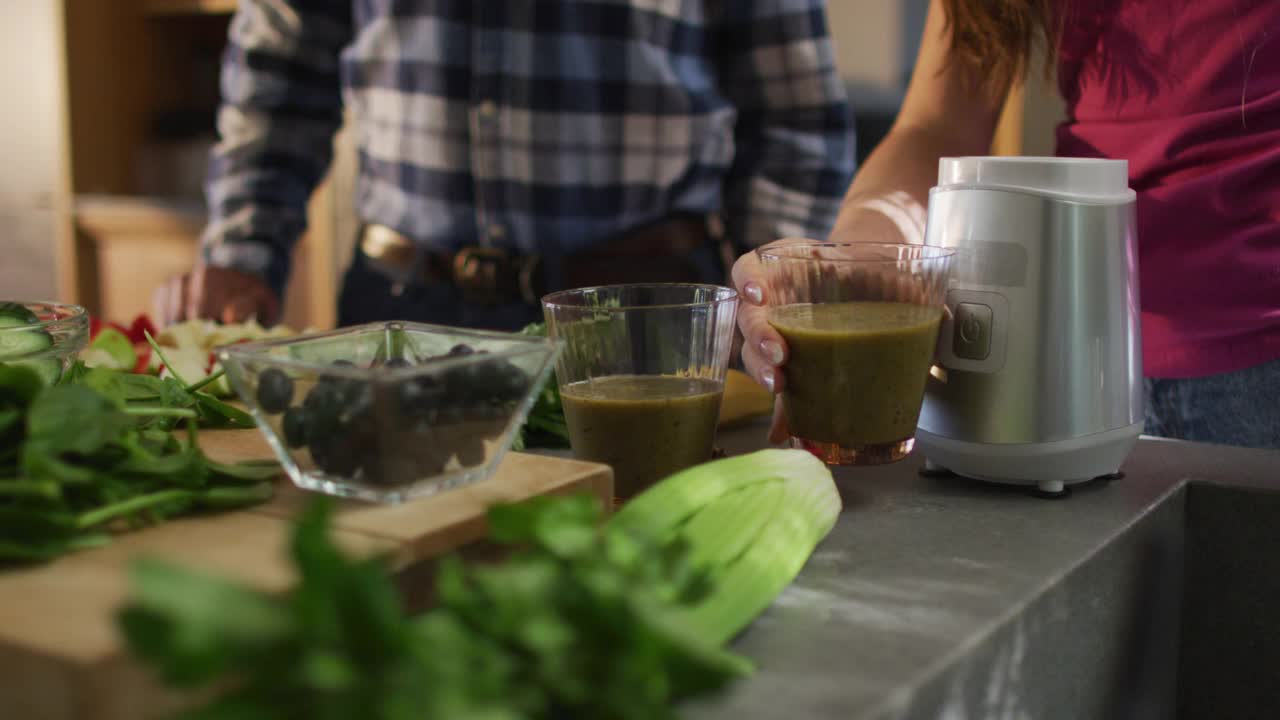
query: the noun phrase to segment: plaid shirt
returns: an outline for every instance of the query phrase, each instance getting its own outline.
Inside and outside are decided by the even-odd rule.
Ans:
[[[677,211],[722,214],[730,237],[740,249],[788,235],[826,236],[853,170],[853,134],[820,0],[242,0],[232,22],[222,76],[221,141],[212,155],[207,193],[211,211],[203,251],[210,264],[261,273],[279,290],[287,277],[290,248],[305,228],[307,199],[332,160],[332,138],[342,122],[344,105],[351,113],[359,157],[356,208],[362,222],[383,224],[438,251],[478,243],[557,257]]]

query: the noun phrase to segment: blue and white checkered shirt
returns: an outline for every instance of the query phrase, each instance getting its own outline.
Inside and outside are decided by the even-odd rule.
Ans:
[[[209,263],[263,274],[279,290],[288,274],[288,251],[304,230],[307,199],[331,162],[333,136],[349,109],[360,157],[356,209],[362,222],[384,224],[438,251],[481,243],[551,256],[571,252],[675,212],[722,213],[729,236],[741,249],[787,235],[826,236],[853,170],[852,128],[820,0],[240,0],[224,61],[219,144],[213,154],[207,190],[211,217],[203,242]]]

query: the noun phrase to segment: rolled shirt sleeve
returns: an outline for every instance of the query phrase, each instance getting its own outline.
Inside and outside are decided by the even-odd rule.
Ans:
[[[210,218],[202,237],[202,256],[208,264],[259,274],[280,294],[288,278],[291,249],[305,230],[308,199],[332,161],[332,138],[343,122],[339,56],[352,37],[351,0],[242,0],[231,23],[228,45],[224,55],[221,80],[222,102],[217,119],[220,141],[211,154],[206,190]]]
[[[727,3],[721,30],[726,56],[723,60],[722,90],[738,108],[735,132],[736,156],[725,186],[725,231],[741,251],[790,235],[824,239],[831,228],[854,171],[855,134],[828,31],[824,2],[813,0],[764,0],[751,3]]]

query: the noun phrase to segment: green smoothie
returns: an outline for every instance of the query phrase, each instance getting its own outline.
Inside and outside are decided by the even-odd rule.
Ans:
[[[785,367],[783,405],[791,435],[807,440],[831,443],[850,448],[897,442],[914,436],[942,313],[941,308],[903,302],[854,302],[786,305],[772,309],[769,320],[789,344],[790,356]]]
[[[614,375],[561,386],[561,395],[573,450],[579,458],[608,464],[614,469],[616,498],[624,499],[634,496],[655,482],[679,470],[707,461],[711,457],[723,388],[722,384],[711,380],[663,375]]]

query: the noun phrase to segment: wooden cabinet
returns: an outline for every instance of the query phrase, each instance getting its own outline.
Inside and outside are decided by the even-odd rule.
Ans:
[[[205,215],[200,192],[208,150],[214,142],[220,60],[236,0],[62,0],[65,62],[64,108],[67,156],[63,193],[67,209],[59,225],[59,294],[111,319],[124,320],[150,309],[151,290],[166,277],[191,266]],[[335,212],[327,182],[311,201],[308,234],[298,246],[284,320],[295,327],[332,328],[335,317],[336,282],[334,242]]]

